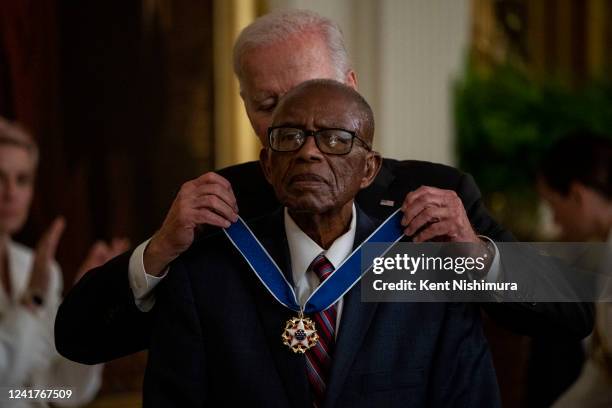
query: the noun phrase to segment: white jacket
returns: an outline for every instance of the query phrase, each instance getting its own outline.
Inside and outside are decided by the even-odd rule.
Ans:
[[[0,408],[33,407],[47,407],[46,403],[26,399],[12,400],[8,399],[8,390],[26,387],[34,389],[72,389],[72,397],[62,402],[55,402],[56,405],[69,407],[80,406],[92,400],[100,387],[102,366],[88,366],[75,363],[60,356],[55,350],[53,328],[56,312],[61,300],[62,284],[62,276],[58,265],[53,263],[49,292],[45,299],[43,309],[39,315],[35,315],[21,305],[19,301],[26,290],[29,282],[33,257],[33,250],[9,240],[7,251],[8,261],[8,269],[12,287],[12,296],[8,296],[4,289],[0,286],[0,394]]]

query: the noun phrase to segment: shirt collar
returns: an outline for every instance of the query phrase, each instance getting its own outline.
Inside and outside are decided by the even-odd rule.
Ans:
[[[296,285],[301,280],[311,263],[322,252],[336,269],[352,251],[355,237],[356,227],[356,209],[353,202],[352,211],[352,215],[349,230],[334,241],[328,250],[324,250],[305,233],[300,229],[288,213],[287,207],[284,210],[284,223],[290,254],[293,281]]]

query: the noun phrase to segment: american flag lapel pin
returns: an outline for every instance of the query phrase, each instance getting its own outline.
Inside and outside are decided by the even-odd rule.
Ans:
[[[393,200],[386,200],[384,199],[380,201],[380,205],[384,206],[393,207],[395,203]]]

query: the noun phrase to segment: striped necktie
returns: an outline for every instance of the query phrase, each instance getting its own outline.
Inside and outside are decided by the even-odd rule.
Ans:
[[[325,396],[326,384],[331,366],[333,349],[334,349],[337,312],[336,303],[326,310],[315,314],[313,319],[315,323],[319,339],[318,343],[306,352],[307,375],[310,384],[313,397],[313,403],[314,407],[321,407]],[[324,255],[320,254],[314,260],[309,267],[317,276],[322,283],[333,271],[334,267]]]

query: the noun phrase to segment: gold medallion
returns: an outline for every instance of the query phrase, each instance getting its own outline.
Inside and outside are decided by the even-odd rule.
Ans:
[[[315,324],[310,318],[304,317],[303,313],[300,311],[299,316],[292,318],[286,322],[286,325],[281,337],[284,345],[286,345],[295,353],[304,353],[318,343],[319,337],[316,331]]]

